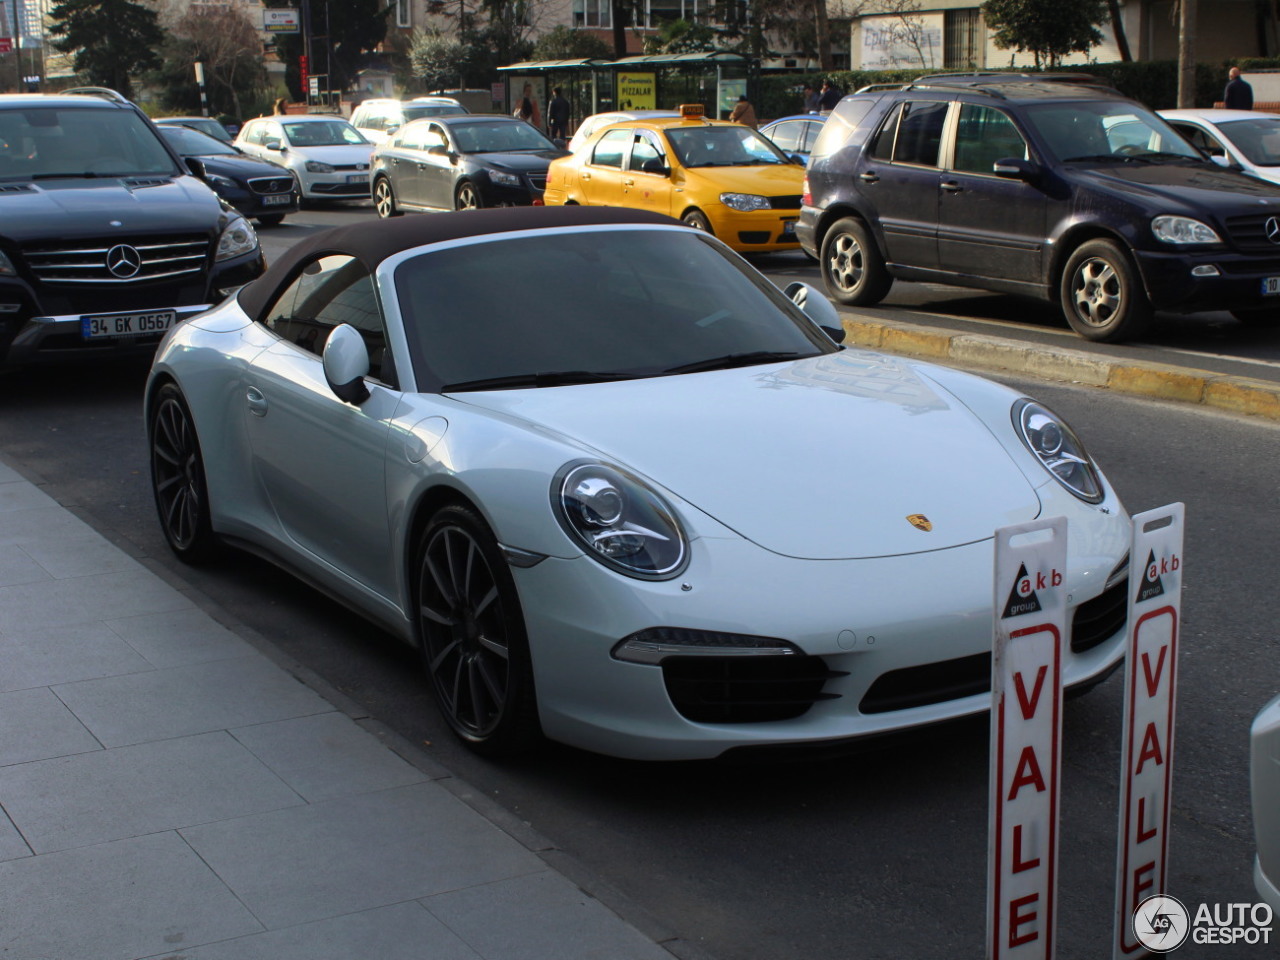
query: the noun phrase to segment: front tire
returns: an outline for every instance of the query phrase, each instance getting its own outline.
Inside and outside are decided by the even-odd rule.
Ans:
[[[483,200],[476,186],[470,182],[465,182],[458,187],[455,198],[455,210],[468,210],[481,209],[484,205]]]
[[[170,548],[183,562],[194,565],[208,561],[217,553],[217,544],[211,526],[207,484],[198,439],[189,409],[178,387],[170,382],[160,388],[150,418],[151,470],[153,493],[162,529]]]
[[[380,177],[374,182],[372,198],[378,216],[383,219],[401,215],[403,211],[399,210],[396,202],[393,188],[389,180],[384,177]]]
[[[522,610],[510,569],[488,526],[472,508],[452,504],[437,511],[421,536],[415,556],[415,615],[424,663],[441,713],[455,734],[472,750],[486,756],[512,755],[528,749],[540,736],[530,655]]]
[[[1101,239],[1085,242],[1071,256],[1063,273],[1060,287],[1062,308],[1070,327],[1083,337],[1096,342],[1118,342],[1139,336],[1150,323],[1152,308],[1140,281],[1137,271],[1127,253],[1114,241]]]
[[[686,212],[682,218],[682,221],[695,229],[705,232],[713,236],[715,235],[709,220],[702,211],[695,209]]]
[[[820,255],[821,272],[828,293],[842,304],[854,306],[876,304],[886,296],[894,281],[876,244],[865,225],[855,218],[844,218],[833,224],[823,237]]]
[[[268,227],[278,226],[285,220],[285,214],[260,214],[256,218],[261,226]]]

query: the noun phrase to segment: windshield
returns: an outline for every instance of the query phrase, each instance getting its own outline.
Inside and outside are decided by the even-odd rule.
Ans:
[[[346,145],[358,145],[370,143],[346,120],[336,120],[284,123],[283,128],[290,145],[297,147]]]
[[[486,380],[511,379],[510,387],[654,376],[690,368],[705,368],[820,354],[838,349],[765,277],[694,230],[610,229],[490,240],[436,250],[407,260],[395,269],[395,283],[420,390],[483,389]]]
[[[783,154],[768,140],[753,130],[737,126],[697,126],[666,128],[665,134],[681,164],[686,167],[752,166],[761,165],[790,164],[791,160]]]
[[[1202,156],[1160,117],[1138,104],[1126,101],[1103,100],[1033,105],[1026,108],[1025,117],[1060,161],[1115,161],[1170,159],[1204,160]]]
[[[429,117],[470,114],[468,110],[457,104],[406,104],[402,107],[404,122]]]
[[[64,107],[33,107],[0,111],[0,179],[51,179],[55,178],[135,176],[173,176],[180,172],[150,125],[131,110]]]
[[[231,138],[226,129],[217,121],[211,118],[185,118],[175,121],[170,121],[166,118],[156,122],[161,126],[180,126],[193,129],[225,142],[230,142]]]
[[[231,155],[237,155],[238,151],[219,140],[192,129],[181,127],[163,125],[159,127],[163,137],[181,156],[188,157]]]
[[[469,153],[558,150],[551,141],[527,123],[502,120],[497,121],[450,124],[448,128],[460,153]]]
[[[1223,122],[1218,125],[1223,135],[1252,163],[1258,166],[1280,166],[1280,117],[1260,117]]]

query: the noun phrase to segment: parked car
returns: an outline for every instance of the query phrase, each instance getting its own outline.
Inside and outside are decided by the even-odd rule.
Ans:
[[[1160,115],[1191,143],[1219,162],[1238,167],[1248,173],[1280,184],[1280,115],[1251,111],[1216,109],[1159,110]]]
[[[1211,163],[1155,113],[1086,76],[988,74],[926,77],[900,87],[864,91],[843,98],[828,120],[813,150],[797,233],[806,251],[819,258],[828,293],[844,304],[865,305],[880,301],[896,279],[941,282],[1034,296],[1060,303],[1071,328],[1090,340],[1119,341],[1140,336],[1157,310],[1185,313],[1228,309],[1242,322],[1273,325],[1280,321],[1280,228],[1280,187]]]
[[[162,126],[177,126],[190,128],[228,144],[233,142],[235,136],[221,123],[212,117],[166,117],[154,119],[156,124]]]
[[[191,128],[179,125],[159,125],[161,135],[181,157],[197,159],[202,167],[204,181],[224,200],[245,216],[256,218],[260,224],[272,226],[282,222],[286,214],[296,212],[298,208],[297,186],[293,173],[280,165],[248,157],[232,146]]]
[[[621,121],[681,116],[679,110],[636,109],[603,112],[587,116],[578,126],[567,145],[568,150],[575,152],[589,140],[595,132],[604,127]]]
[[[1257,715],[1251,727],[1251,785],[1253,817],[1257,847],[1254,871],[1254,882],[1259,895],[1275,912],[1280,913],[1280,696],[1268,703]]]
[[[462,115],[439,117],[407,123],[386,143],[374,150],[371,196],[380,217],[393,217],[407,210],[454,209],[541,204],[549,162],[566,154],[544,135],[520,119],[501,116]]]
[[[1070,429],[1045,407],[1010,389],[956,370],[837,346],[839,318],[829,300],[803,283],[787,295],[717,239],[653,212],[609,208],[533,207],[364,222],[303,238],[234,299],[171,332],[156,354],[144,401],[157,514],[170,547],[187,562],[213,560],[221,540],[249,546],[342,599],[420,651],[440,710],[462,741],[485,753],[518,752],[538,735],[621,757],[673,760],[716,757],[729,750],[826,743],[985,712],[990,706],[994,530],[1040,516],[1066,516],[1073,544],[1063,582],[1071,607],[1061,656],[1065,685],[1082,688],[1102,680],[1123,659],[1130,522],[1117,496]]]
[[[456,99],[432,96],[416,98],[408,101],[382,98],[367,100],[358,105],[352,113],[351,122],[367,140],[375,144],[383,143],[407,122],[430,117],[466,114],[471,112]]]
[[[804,169],[748,125],[705,119],[700,105],[688,105],[683,116],[625,121],[598,129],[591,140],[577,152],[553,163],[548,172],[545,204],[629,206],[667,214],[718,237],[738,252],[751,253],[799,249],[793,228],[799,211]]]
[[[301,201],[312,201],[362,198],[368,196],[370,159],[373,146],[344,118],[327,115],[286,115],[258,118],[245,122],[233,144],[247,155],[284,166],[292,171],[298,181]]]
[[[810,152],[826,120],[825,116],[817,114],[800,114],[781,118],[760,127],[759,132],[769,138],[782,151],[789,156],[800,156],[807,165]]]
[[[172,150],[142,112],[128,101],[94,95],[0,95],[0,363],[18,364],[60,358],[130,353],[150,354],[166,329],[181,319],[204,310],[264,270],[263,256],[254,229],[244,217],[224,203]]]

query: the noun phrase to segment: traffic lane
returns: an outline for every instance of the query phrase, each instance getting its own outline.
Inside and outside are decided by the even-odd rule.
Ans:
[[[979,953],[984,938],[987,760],[986,721],[963,723],[872,743],[865,752],[835,760],[751,765],[632,763],[553,746],[523,763],[492,764],[467,753],[439,720],[414,654],[326,598],[261,561],[237,554],[207,568],[185,568],[169,554],[153,517],[139,399],[143,371],[103,370],[97,376],[54,371],[0,384],[0,399],[14,415],[0,419],[0,439],[7,454],[51,481],[45,488],[146,562],[160,565],[284,653],[325,678],[372,717],[387,724],[640,904],[673,930],[724,960],[843,960],[851,956],[929,956]],[[1078,427],[1133,511],[1182,499],[1188,506],[1183,643],[1170,892],[1188,902],[1253,902],[1246,766],[1248,721],[1275,684],[1277,599],[1259,587],[1277,535],[1271,458],[1280,429],[1248,421],[1081,389],[1012,380],[1019,389],[1049,402]],[[1065,716],[1060,929],[1063,956],[1097,956],[1107,941],[1115,841],[1121,682],[1118,676],[1068,705]],[[1260,956],[1241,946],[1232,956]]]
[[[938,284],[899,281],[879,305],[853,308],[837,305],[843,314],[919,324],[959,333],[984,334],[1074,350],[1110,358],[1156,362],[1238,376],[1280,381],[1280,323],[1270,328],[1246,326],[1224,312],[1183,315],[1161,313],[1145,338],[1122,344],[1102,344],[1086,340],[1070,330],[1057,305],[1033,298]],[[755,258],[756,266],[782,283],[800,279],[824,291],[819,266],[798,253]],[[1280,297],[1275,306],[1280,313]]]

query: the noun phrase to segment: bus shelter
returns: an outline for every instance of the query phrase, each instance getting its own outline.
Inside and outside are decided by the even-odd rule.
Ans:
[[[674,109],[685,103],[702,103],[708,115],[726,119],[740,95],[751,95],[759,72],[758,61],[733,52],[639,55],[612,61],[593,59],[524,62],[498,68],[505,80],[508,113],[515,111],[527,89],[537,100],[544,113],[553,90],[559,87],[572,106],[571,130],[587,115],[614,110],[635,109]]]

